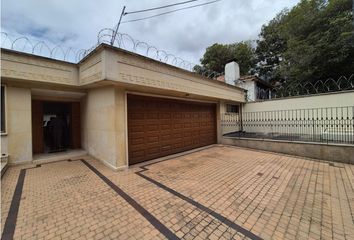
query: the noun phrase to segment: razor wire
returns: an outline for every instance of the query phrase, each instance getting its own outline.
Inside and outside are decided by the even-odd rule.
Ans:
[[[73,47],[66,47],[61,45],[55,44],[40,40],[35,40],[25,36],[12,36],[5,32],[1,32],[1,48],[10,49],[16,51],[27,53],[40,56],[58,60],[70,62],[75,63],[79,62],[83,57],[87,55],[90,50],[71,48]]]
[[[203,69],[200,71],[195,71],[194,68],[197,64],[187,61],[173,54],[167,52],[145,42],[137,40],[132,37],[128,34],[124,33],[117,33],[115,40],[112,45],[111,40],[114,33],[114,30],[110,28],[105,28],[100,30],[97,36],[97,43],[98,45],[102,43],[109,44],[127,51],[135,53],[176,67],[192,72],[196,72],[205,77],[213,79],[223,75],[223,73],[219,73],[211,70]]]
[[[309,82],[303,83],[294,83],[287,85],[283,84],[278,87],[275,87],[271,89],[265,89],[257,88],[257,99],[267,100],[268,99],[281,98],[299,96],[318,94],[325,93],[341,91],[350,90],[354,90],[354,73],[348,77],[344,76],[339,77],[337,80],[333,78],[329,78],[325,80],[319,80],[313,83]]]
[[[194,68],[197,64],[192,63],[174,55],[142,41],[136,40],[129,35],[124,33],[118,33],[113,44],[110,43],[114,30],[110,28],[105,28],[100,30],[97,37],[97,43],[89,49],[78,49],[64,46],[30,38],[25,36],[13,36],[5,32],[1,32],[1,48],[10,49],[16,51],[32,54],[53,59],[65,61],[73,63],[77,63],[80,61],[102,43],[111,45],[127,51],[135,53],[158,61],[179,68],[202,75],[204,77],[214,79],[224,74],[205,69],[195,72]]]

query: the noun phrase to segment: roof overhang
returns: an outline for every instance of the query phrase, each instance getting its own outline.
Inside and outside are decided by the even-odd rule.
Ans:
[[[112,82],[125,85],[129,91],[129,86],[133,88],[136,86],[143,87],[160,91],[167,90],[165,91],[187,94],[193,94],[194,96],[209,97],[215,99],[243,102],[245,101],[244,89],[215,80],[209,79],[198,74],[143,56],[115,47],[105,44],[100,44],[91,52],[77,64],[75,64],[5,49],[1,49],[2,55],[1,54],[2,66],[1,73],[2,77],[10,80],[34,82],[42,82],[46,84],[61,85],[66,85],[84,88],[88,88],[92,86],[97,86],[101,83]]]

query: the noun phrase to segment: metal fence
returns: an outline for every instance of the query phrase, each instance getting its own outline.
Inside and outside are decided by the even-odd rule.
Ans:
[[[354,144],[354,106],[338,107],[304,109],[284,110],[271,111],[251,112],[243,112],[242,115],[225,113],[222,117],[221,122],[224,136],[240,138],[243,137],[252,138],[271,139],[295,141],[321,142],[328,143],[339,143]]]

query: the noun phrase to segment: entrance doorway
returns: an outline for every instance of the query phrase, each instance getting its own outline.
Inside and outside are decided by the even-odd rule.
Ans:
[[[50,101],[32,100],[32,124],[33,152],[34,154],[43,153],[51,153],[65,151],[69,149],[76,149],[81,147],[80,138],[80,106],[78,102],[58,102]]]

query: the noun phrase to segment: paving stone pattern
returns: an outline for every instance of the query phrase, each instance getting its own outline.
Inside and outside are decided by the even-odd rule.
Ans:
[[[155,220],[139,212],[133,204],[125,199],[81,161],[65,161],[47,164],[26,170],[13,239],[166,239],[166,233],[156,228],[156,222],[160,223],[177,238],[186,239],[354,239],[354,165],[317,161],[272,153],[219,145],[179,157],[152,164],[142,168],[137,166],[125,171],[114,172],[95,159],[87,157],[85,161],[131,198],[144,210],[153,216]],[[8,169],[1,182],[1,227],[2,233],[9,213],[20,170],[27,166],[17,166]]]

